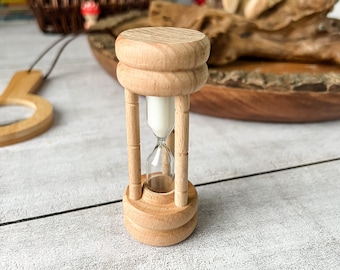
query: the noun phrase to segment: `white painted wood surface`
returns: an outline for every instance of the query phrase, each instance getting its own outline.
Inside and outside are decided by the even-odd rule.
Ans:
[[[55,111],[55,123],[49,131],[32,140],[15,145],[0,148],[0,269],[145,269],[148,264],[151,269],[223,269],[271,269],[286,268],[311,269],[339,269],[340,219],[339,162],[332,162],[291,170],[198,187],[200,199],[200,218],[199,225],[194,235],[181,245],[163,249],[148,247],[135,242],[124,231],[120,203],[55,215],[59,212],[96,205],[121,199],[128,182],[127,167],[124,96],[123,89],[108,75],[104,72],[92,56],[85,37],[78,38],[67,47],[49,79],[39,93],[53,104]],[[309,124],[267,124],[236,121],[190,114],[189,177],[194,184],[198,184],[301,165],[340,157],[340,121]],[[14,72],[28,67],[39,53],[59,37],[41,33],[34,22],[0,23],[0,94],[4,89]],[[145,121],[145,100],[141,98],[142,157],[144,161],[154,145],[155,140]],[[38,67],[44,71],[49,65],[53,52]],[[34,220],[7,225],[5,224],[29,218]],[[0,107],[0,122],[5,113]],[[33,219],[43,215],[54,215],[50,217]],[[128,256],[135,252],[136,257]]]
[[[127,184],[127,167],[124,98],[123,89],[108,75],[103,71],[91,54],[86,39],[83,35],[68,46],[65,50],[49,79],[39,93],[53,104],[55,111],[55,123],[49,131],[32,140],[15,145],[0,148],[0,222],[2,223],[105,202],[120,199]],[[195,184],[272,170],[340,157],[340,121],[310,124],[270,124],[243,122],[209,117],[191,113],[190,123],[189,168],[189,178]],[[19,69],[25,69],[41,51],[58,37],[40,33],[35,22],[22,24],[10,24],[0,28],[1,44],[2,48],[0,66],[0,92],[4,89],[12,74]],[[156,142],[145,120],[145,100],[141,99],[141,122],[142,157],[144,161]],[[49,65],[51,59],[43,59],[40,69],[45,70]],[[53,53],[47,57],[53,58]]]
[[[124,230],[122,218],[122,204],[118,203],[101,207],[0,227],[0,269],[156,269],[311,269],[339,269],[340,239],[340,192],[339,187],[340,161],[302,168],[199,187],[198,191],[200,200],[198,225],[192,236],[180,244],[174,246],[162,248],[151,247],[135,241]]]

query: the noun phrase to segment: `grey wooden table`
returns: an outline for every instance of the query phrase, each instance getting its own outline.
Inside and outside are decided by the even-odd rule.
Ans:
[[[195,114],[190,114],[190,136],[189,173],[190,179],[197,187],[199,195],[199,223],[193,235],[183,243],[165,248],[150,247],[136,242],[125,232],[122,219],[122,195],[127,184],[127,167],[124,98],[123,90],[98,64],[91,54],[85,36],[81,36],[69,45],[39,94],[52,103],[55,111],[54,125],[45,133],[29,141],[0,148],[0,269],[340,269],[340,121],[306,124],[268,124],[221,119]],[[34,22],[14,22],[0,24],[0,93],[4,89],[15,71],[25,69],[31,64],[38,54],[58,37],[41,33]],[[141,113],[142,157],[144,161],[156,142]],[[46,71],[54,54],[50,53],[39,65],[38,69]],[[13,113],[12,109],[0,107],[0,122]],[[141,105],[143,113],[145,102],[142,98]],[[23,110],[23,114],[31,113]]]

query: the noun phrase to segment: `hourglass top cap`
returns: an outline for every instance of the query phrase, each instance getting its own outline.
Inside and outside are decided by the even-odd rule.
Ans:
[[[186,95],[194,92],[198,90],[206,83],[208,76],[208,68],[206,62],[209,56],[210,48],[210,43],[207,37],[202,33],[195,30],[181,28],[167,27],[148,27],[144,28],[136,28],[124,31],[117,37],[115,50],[119,61],[117,68],[117,78],[121,85],[126,89],[139,95],[152,96],[162,96],[166,97],[171,96]]]
[[[130,67],[140,69],[163,71],[174,71],[191,69],[196,68],[206,63],[210,53],[210,41],[204,34],[198,31],[190,29],[171,27],[145,27],[141,28],[136,28],[127,30],[121,33],[116,40],[116,44],[115,48],[117,57],[119,61]]]

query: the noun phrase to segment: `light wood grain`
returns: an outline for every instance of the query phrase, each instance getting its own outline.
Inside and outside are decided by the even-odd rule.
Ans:
[[[143,190],[143,197],[139,200],[129,200],[129,189],[128,187],[123,197],[124,215],[124,221],[126,229],[134,238],[143,243],[156,246],[167,246],[176,244],[184,240],[191,235],[197,224],[197,212],[198,202],[196,188],[189,182],[189,190],[187,194],[187,201],[186,205],[180,208],[174,203],[174,192],[172,191],[168,193],[157,193],[149,190],[147,185],[144,185]],[[145,180],[145,176],[143,176],[143,180]]]
[[[51,104],[46,100],[34,94],[40,87],[43,80],[41,71],[36,70],[29,71],[20,71],[14,74],[6,89],[0,97],[0,106],[13,105],[21,105],[31,107],[36,111],[34,113],[30,118],[14,123],[0,127],[0,146],[8,145],[24,141],[32,138],[47,130],[52,125],[53,119],[53,109]]]
[[[129,186],[124,196],[124,215],[125,225],[129,233],[138,240],[147,244],[161,246],[173,245],[187,238],[195,228],[197,221],[197,196],[195,189],[191,184],[192,194],[196,194],[188,198],[188,149],[190,94],[200,89],[208,79],[208,69],[206,64],[209,54],[210,46],[207,37],[202,33],[186,29],[172,28],[147,27],[128,30],[121,33],[116,40],[116,49],[119,62],[117,66],[117,77],[120,83],[125,87],[127,104],[132,104],[132,95],[136,100],[137,95],[166,97],[175,96],[175,186],[172,205],[164,204],[163,198],[166,194],[160,193],[152,195],[154,202],[148,196],[149,192],[138,193],[134,190],[142,187],[138,181],[131,180],[131,176],[137,178],[136,174],[140,172],[140,154],[129,150],[129,167],[130,179]],[[132,109],[130,105],[127,109],[128,143],[128,149],[135,148],[139,141],[139,117],[137,112],[132,113]],[[166,219],[161,227],[155,227],[155,220]],[[177,216],[186,218],[184,223],[177,220]],[[192,213],[187,213],[185,209],[193,209]],[[145,184],[144,191],[149,187]],[[133,110],[138,109],[134,105]],[[163,171],[168,169],[163,167]]]
[[[188,157],[189,135],[189,119],[190,99],[190,95],[184,96],[179,96],[175,98],[175,158],[175,203],[178,207],[182,207],[186,205],[188,201]]]
[[[138,103],[139,96],[127,90],[125,90],[126,114],[127,137],[128,153],[128,163],[129,183],[130,191],[129,195],[132,200],[137,200],[141,198],[141,169],[140,146],[140,138],[139,115],[139,101]]]
[[[210,51],[210,42],[203,33],[189,29],[170,27],[143,27],[126,30],[119,35],[116,40],[116,53],[119,60],[124,63],[128,63],[130,67],[143,70],[168,71],[191,70],[206,64]]]
[[[191,103],[191,110],[198,113],[225,118],[248,120],[255,121],[278,122],[288,122],[292,123],[301,122],[312,122],[332,120],[340,118],[340,113],[339,109],[340,97],[339,92],[313,92],[311,88],[304,91],[290,91],[288,90],[284,93],[279,93],[270,89],[265,90],[257,89],[245,89],[219,85],[210,82],[202,90],[194,94]],[[260,60],[256,61],[237,61],[223,66],[215,67],[211,66],[210,68],[224,72],[233,70],[244,71],[254,71],[264,73],[287,74],[292,74],[296,73],[301,74],[306,73],[319,74],[333,72],[339,73],[339,67],[335,65],[320,63],[315,64],[311,63],[307,63],[279,62],[281,61],[270,62]],[[110,47],[107,49],[96,46],[94,33],[89,39],[91,48],[97,60],[105,70],[115,78],[117,61],[115,55],[114,48]],[[140,23],[141,18],[135,18],[136,24],[134,24],[134,20],[129,20],[125,23],[121,23],[117,26],[113,25],[111,31],[115,33],[119,33],[120,29],[124,29],[149,25],[146,20]],[[114,42],[114,38],[110,36],[106,37],[109,38]],[[216,55],[221,58],[218,49]]]
[[[187,29],[171,28],[155,27],[151,30],[150,26],[123,31],[118,37],[116,41],[116,52],[117,56],[120,61],[117,67],[117,76],[120,83],[127,89],[139,95],[152,96],[169,96],[186,95],[196,91],[204,85],[207,79],[208,70],[206,63],[209,56],[210,44],[206,36],[199,32]]]
[[[192,95],[191,100],[192,104],[191,109],[193,112],[226,118],[257,121],[274,122],[287,122],[291,123],[308,122],[314,122],[339,119],[340,115],[340,93],[325,91],[320,92],[312,91],[293,91],[288,89],[279,91],[268,89],[245,89],[228,86],[213,84],[210,82],[204,86],[201,91]],[[245,61],[240,61],[221,68],[219,70],[229,72],[233,70],[237,70],[249,72],[254,71],[266,74],[302,74],[307,73],[317,75],[332,72],[340,72],[340,68],[336,66],[321,64],[314,64],[271,62]]]

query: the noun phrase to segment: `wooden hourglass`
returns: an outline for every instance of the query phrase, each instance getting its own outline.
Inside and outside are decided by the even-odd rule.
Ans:
[[[166,246],[175,244],[184,240],[193,232],[197,223],[197,208],[198,204],[197,193],[194,186],[188,181],[188,142],[190,94],[200,89],[205,83],[208,77],[208,69],[206,64],[210,51],[210,42],[204,34],[194,30],[168,27],[148,27],[127,30],[121,33],[116,40],[116,53],[119,60],[117,68],[117,78],[125,89],[129,182],[123,198],[124,216],[124,221],[127,231],[136,239],[146,244],[158,246]],[[139,95],[147,97],[148,124],[158,139],[158,144],[150,155],[147,162],[147,175],[141,175],[140,140],[139,107]],[[174,157],[165,142],[167,137],[167,144],[174,144]],[[174,136],[168,136],[172,131],[173,125],[175,130]]]

